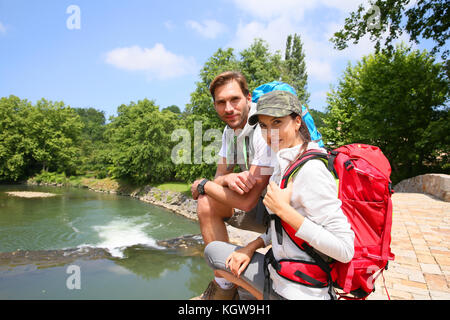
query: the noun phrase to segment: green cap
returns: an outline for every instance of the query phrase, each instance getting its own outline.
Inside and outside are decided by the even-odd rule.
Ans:
[[[286,91],[276,90],[265,94],[260,97],[257,103],[257,110],[248,120],[248,124],[253,125],[258,122],[258,115],[266,115],[276,117],[282,117],[295,113],[301,116],[301,105],[296,95]]]

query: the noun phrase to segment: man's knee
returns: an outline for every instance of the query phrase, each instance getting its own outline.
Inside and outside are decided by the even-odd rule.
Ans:
[[[200,220],[202,219],[211,217],[212,212],[212,208],[209,201],[208,196],[204,195],[200,195],[197,201],[197,213],[198,217]]]
[[[233,212],[232,209],[218,202],[206,195],[200,195],[197,201],[197,213],[199,220],[205,219],[216,218],[227,218],[231,217]]]

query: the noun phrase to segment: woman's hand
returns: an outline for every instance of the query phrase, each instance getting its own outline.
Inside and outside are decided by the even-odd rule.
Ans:
[[[229,269],[233,274],[239,278],[242,273],[247,267],[251,260],[256,250],[264,247],[264,241],[259,237],[251,242],[246,246],[237,250],[230,254],[225,263],[227,269]]]
[[[271,181],[267,188],[267,192],[263,200],[263,204],[270,210],[281,218],[281,217],[288,207],[290,207],[290,198],[291,200],[293,181],[289,182],[287,187],[285,189],[281,189],[275,182]]]
[[[226,268],[228,268],[235,276],[239,278],[241,273],[245,270],[250,262],[252,257],[254,253],[254,250],[253,250],[247,246],[248,247],[241,248],[237,250],[230,254],[226,261]]]

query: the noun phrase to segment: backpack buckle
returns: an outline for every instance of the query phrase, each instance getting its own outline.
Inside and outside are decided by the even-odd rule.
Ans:
[[[348,171],[355,168],[354,167],[354,166],[351,160],[349,160],[345,162],[344,165],[346,170]]]

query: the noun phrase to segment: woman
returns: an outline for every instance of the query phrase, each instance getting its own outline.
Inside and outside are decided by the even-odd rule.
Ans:
[[[320,159],[309,160],[297,172],[284,190],[279,187],[284,174],[293,162],[307,150],[320,148],[317,144],[311,141],[308,130],[301,117],[301,106],[296,96],[287,91],[274,91],[264,95],[259,99],[256,113],[248,119],[251,125],[259,123],[267,143],[277,154],[278,162],[271,177],[264,200],[264,204],[272,218],[267,232],[242,248],[222,242],[212,242],[205,249],[205,256],[209,264],[220,274],[232,282],[244,287],[260,299],[264,288],[265,278],[264,255],[255,251],[271,244],[274,260],[302,261],[307,264],[317,262],[311,255],[319,255],[322,260],[328,261],[334,259],[345,263],[352,259],[354,252],[354,234],[346,217],[341,210],[341,202],[337,197],[337,188],[334,178]],[[268,265],[267,270],[270,277],[271,299],[332,299],[330,286],[311,285],[313,281],[301,283],[297,281],[293,281],[279,274],[272,265]],[[285,228],[281,228],[277,225],[281,220],[295,231],[295,237],[307,242],[314,250],[308,253],[300,248],[290,237]]]

